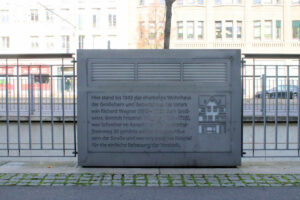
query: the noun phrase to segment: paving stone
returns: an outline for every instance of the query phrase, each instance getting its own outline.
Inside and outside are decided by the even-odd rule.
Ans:
[[[41,184],[36,182],[35,182],[32,182],[28,183],[28,185],[32,185],[35,186]]]
[[[65,180],[55,180],[55,183],[61,183],[65,182]]]
[[[125,174],[124,177],[126,179],[133,179],[133,175],[129,175]]]
[[[121,179],[122,177],[122,175],[118,174],[116,175],[115,176],[114,174],[113,179]]]
[[[149,179],[148,184],[158,184],[158,181],[156,180],[150,180]]]
[[[190,187],[197,186],[196,184],[192,183],[186,183],[186,186]]]
[[[173,179],[181,179],[182,178],[181,175],[171,175],[169,176]]]
[[[17,183],[16,185],[20,186],[24,186],[28,184],[29,183],[19,183],[21,182]]]
[[[203,187],[208,187],[210,185],[208,184],[198,184],[198,186]]]
[[[173,180],[172,183],[182,183],[182,180]]]
[[[42,183],[39,185],[44,186],[50,186],[52,184],[50,183]]]

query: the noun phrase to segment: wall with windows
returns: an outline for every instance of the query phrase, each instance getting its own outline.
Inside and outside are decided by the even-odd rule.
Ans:
[[[44,0],[37,1],[33,0],[24,1],[7,0],[2,0],[0,11],[0,53],[75,53],[76,49],[85,48],[100,48],[104,49],[109,48],[128,48],[128,32],[123,30],[128,30],[128,5],[127,1],[121,0],[55,0],[48,1]]]
[[[172,33],[171,48],[241,48],[244,53],[300,53],[300,1],[296,0],[208,0],[204,0],[200,3],[196,0],[181,0],[174,3],[172,26],[177,28]],[[201,36],[198,38],[199,32]]]

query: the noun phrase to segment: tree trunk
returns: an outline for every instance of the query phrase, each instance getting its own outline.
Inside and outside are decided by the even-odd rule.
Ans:
[[[170,39],[171,24],[172,14],[172,6],[175,1],[176,0],[165,0],[166,10],[166,18],[164,34],[164,49],[169,49]]]

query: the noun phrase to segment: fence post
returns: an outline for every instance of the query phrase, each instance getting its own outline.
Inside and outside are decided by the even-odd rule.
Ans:
[[[261,96],[262,100],[262,107],[261,109],[263,116],[266,110],[266,76],[264,73],[262,76],[262,98]]]
[[[29,74],[30,80],[30,88],[31,102],[31,112],[32,116],[35,110],[34,105],[34,90],[33,86],[34,80],[33,76],[31,74]],[[28,66],[28,74],[29,72],[30,73],[30,69],[29,67],[31,66]]]

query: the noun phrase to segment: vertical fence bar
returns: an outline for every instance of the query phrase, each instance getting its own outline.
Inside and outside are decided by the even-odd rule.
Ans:
[[[300,59],[299,57],[298,64],[298,93],[297,97],[298,103],[298,116],[297,114],[298,119],[297,124],[298,122],[298,158],[300,155]]]
[[[262,96],[263,100],[263,114],[264,130],[264,150],[266,150],[266,82],[267,84],[266,78],[267,74],[266,65],[264,65],[264,69],[263,82],[263,98]]]
[[[39,65],[39,90],[40,96],[39,94],[39,99],[40,107],[39,105],[40,111],[40,149],[43,149],[43,130],[42,125],[43,127],[42,112],[42,82],[41,69],[41,65]]]
[[[241,105],[241,145],[242,143],[241,148],[241,156],[242,158],[244,154],[243,149],[244,149],[243,146],[244,148],[243,135],[244,137],[243,132],[243,118],[244,114],[243,113],[244,103],[243,98],[244,100],[244,90],[245,92],[244,87],[244,81],[246,81],[244,77],[244,71],[245,61],[246,60],[242,59],[241,68],[242,68],[241,73],[242,71],[242,90]]]
[[[53,113],[53,65],[51,65],[50,68],[50,77],[51,75],[50,84],[50,112],[51,114],[50,113],[51,117],[51,147],[53,151],[54,147],[54,128]]]
[[[9,118],[8,97],[9,93],[8,92],[8,61],[6,57],[6,134],[7,150],[7,154],[9,157],[10,152],[8,151],[10,151],[9,148],[10,148],[9,141]]]
[[[274,101],[276,101],[275,116],[275,148],[277,151],[278,147],[278,65],[276,65],[276,85],[275,83],[276,87],[276,91],[275,96],[276,100]]]
[[[253,143],[252,143],[253,157],[255,153],[255,97],[256,99],[255,94],[255,78],[256,80],[255,75],[255,62],[253,62],[253,111],[252,115],[253,113],[252,118],[252,137],[253,137],[252,139]]]
[[[28,71],[28,88],[27,86],[28,94],[28,119],[29,117],[28,124],[29,140],[29,149],[32,149],[31,133],[31,83],[32,85],[31,80],[31,76],[29,68],[29,66],[27,67]]]
[[[61,80],[62,86],[61,85],[62,95],[62,112],[63,128],[63,154],[65,157],[65,114],[64,110],[65,112],[64,107],[64,58],[62,58],[62,80],[61,78],[62,82]]]
[[[17,57],[17,113],[18,127],[17,132],[18,130],[18,155],[20,156],[21,153],[20,148],[21,150],[20,137],[20,93],[19,95],[20,91],[18,91],[20,90],[19,86],[20,88],[19,82],[20,82],[19,78],[20,80],[19,71],[19,60]]]
[[[289,79],[290,81],[289,75],[290,77],[289,72],[289,65],[287,65],[287,93],[286,97],[287,101],[287,108],[286,123],[287,138],[286,139],[286,149],[289,149],[289,114],[290,110],[289,112],[290,108],[290,86]]]
[[[76,61],[74,57],[73,59],[73,87],[73,132],[74,136],[73,134],[74,140],[74,156],[76,156],[77,152],[77,146],[76,142],[77,144],[76,137],[76,120],[75,122],[76,118],[76,96],[75,98],[76,92],[76,84],[75,86],[76,77],[75,73],[76,73],[75,69],[76,65]]]

